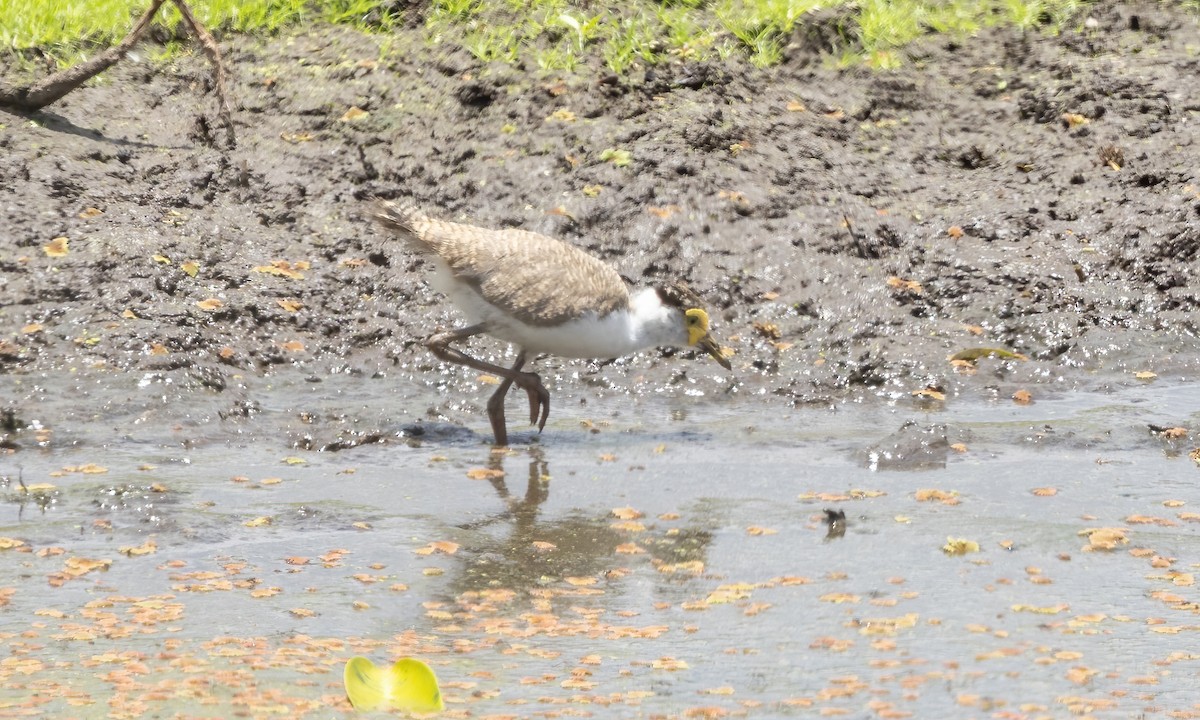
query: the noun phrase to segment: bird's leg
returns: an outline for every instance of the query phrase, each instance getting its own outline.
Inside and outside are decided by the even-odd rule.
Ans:
[[[488,416],[493,429],[496,445],[504,446],[508,445],[504,405],[504,401],[507,393],[514,381],[508,376],[503,379],[487,403]],[[519,372],[525,361],[526,357],[524,351],[520,351],[511,369],[513,373]]]
[[[472,357],[455,348],[449,344],[488,331],[486,322],[433,335],[426,343],[431,352],[440,359],[498,375],[503,379],[501,384],[488,403],[489,418],[492,424],[497,445],[507,445],[506,425],[503,412],[503,399],[513,383],[527,392],[530,404],[530,422],[538,425],[539,432],[543,429],[549,413],[549,394],[536,373],[519,371],[525,362],[526,354],[523,350],[518,354],[517,361],[511,369]]]

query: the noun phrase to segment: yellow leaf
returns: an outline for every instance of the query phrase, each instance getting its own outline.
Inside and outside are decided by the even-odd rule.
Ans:
[[[353,106],[347,110],[340,119],[343,122],[351,122],[363,119],[369,116],[368,112],[357,107],[357,106]]]
[[[958,352],[950,356],[948,360],[955,361],[965,361],[972,362],[987,357],[1025,361],[1028,360],[1027,356],[1001,348],[970,348]]]
[[[65,257],[69,252],[69,242],[67,237],[59,237],[53,239],[43,247],[45,254],[50,257]]]
[[[293,456],[289,456],[282,459],[282,463],[283,462],[289,465],[302,465],[308,463],[305,459]]]
[[[1057,614],[1069,609],[1069,605],[1061,602],[1060,604],[1051,606],[1036,606],[1025,604],[1015,604],[1010,607],[1013,612],[1027,612],[1039,614]]]
[[[275,302],[287,312],[294,313],[303,308],[303,304],[299,301],[294,299],[282,299]]]
[[[209,298],[196,303],[197,307],[207,312],[212,312],[217,310],[224,306],[222,301],[216,298]]]
[[[8,537],[0,537],[0,550],[7,550],[25,546],[27,544],[23,541]]]
[[[916,295],[923,294],[923,287],[921,283],[917,281],[904,279],[894,276],[888,278],[886,283],[888,287],[905,292],[909,292]]]
[[[122,546],[118,548],[119,552],[131,557],[151,554],[156,553],[157,549],[155,540],[151,538],[141,545],[137,546]]]
[[[914,397],[918,397],[928,399],[939,401],[944,401],[946,396],[942,390],[935,386],[931,385],[922,389],[911,391],[911,393]]]
[[[165,256],[160,254],[152,255],[152,259],[156,262],[162,264],[170,264],[171,260]]]
[[[502,478],[505,474],[504,470],[488,468],[475,468],[467,471],[466,475],[469,479],[478,480],[488,480]]]
[[[35,334],[42,331],[45,327],[39,323],[32,323],[24,326],[21,330],[23,334]]]
[[[77,215],[81,219],[89,219],[103,214],[103,211],[94,207],[87,207]]]
[[[965,539],[948,537],[946,545],[943,546],[943,552],[949,555],[963,555],[980,551],[980,547],[977,542]]]
[[[1074,129],[1074,128],[1088,123],[1089,119],[1081,114],[1066,112],[1061,115],[1061,118],[1065,126],[1069,129]]]
[[[294,263],[282,260],[277,260],[268,265],[252,267],[253,272],[275,275],[297,280],[304,279],[304,274],[299,271],[308,269],[309,263],[302,261]]]
[[[1089,544],[1082,549],[1086,551],[1112,551],[1119,545],[1128,544],[1127,530],[1123,528],[1107,527],[1109,528],[1092,528],[1083,530],[1078,534],[1087,536]]]
[[[1157,374],[1153,372],[1149,371],[1141,371],[1133,373],[1135,378],[1141,380],[1151,380],[1157,378]]]
[[[121,313],[121,317],[127,319],[139,319],[137,315],[130,309],[126,309]]]
[[[267,516],[260,516],[244,522],[244,526],[249,527],[262,527],[271,525],[273,521],[271,517]]]
[[[188,261],[181,264],[180,267],[185,273],[191,277],[196,277],[200,269],[200,265],[193,261]]]

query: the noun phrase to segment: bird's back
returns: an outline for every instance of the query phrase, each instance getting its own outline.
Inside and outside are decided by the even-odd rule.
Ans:
[[[583,316],[593,310],[600,318],[629,306],[628,288],[613,268],[578,248],[546,235],[517,229],[495,230],[429,218],[411,204],[381,202],[375,216],[383,225],[397,232],[420,254],[441,260],[456,279],[467,283],[489,303],[526,324],[537,326],[555,325]]]

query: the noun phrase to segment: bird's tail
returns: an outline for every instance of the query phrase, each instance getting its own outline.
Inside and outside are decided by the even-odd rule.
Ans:
[[[418,226],[426,222],[428,218],[421,213],[413,201],[406,199],[398,201],[377,200],[373,214],[376,220],[386,227],[403,235],[411,237],[419,235]]]

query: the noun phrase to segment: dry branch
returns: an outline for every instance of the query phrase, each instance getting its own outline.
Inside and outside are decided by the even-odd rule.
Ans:
[[[90,79],[120,61],[142,37],[165,0],[151,0],[149,7],[128,35],[117,45],[84,62],[56,73],[30,85],[14,87],[0,84],[0,105],[24,111],[36,111],[60,99]],[[226,129],[228,143],[232,148],[236,142],[227,87],[228,74],[216,41],[195,17],[184,0],[172,0],[181,13],[188,28],[197,38],[213,66],[214,85],[219,99],[219,116]]]

